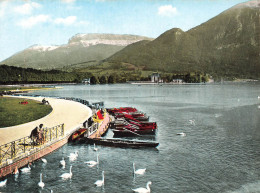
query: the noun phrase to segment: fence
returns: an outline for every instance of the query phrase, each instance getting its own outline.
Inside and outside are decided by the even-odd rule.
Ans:
[[[4,162],[11,162],[16,158],[17,158],[23,154],[26,153],[30,153],[30,151],[31,151],[42,146],[43,144],[37,144],[33,143],[32,139],[28,136],[11,142],[0,146],[0,164],[2,164]],[[64,136],[64,124],[61,124],[51,128],[44,128],[44,135],[43,140],[44,138],[44,144],[53,141],[60,138]]]

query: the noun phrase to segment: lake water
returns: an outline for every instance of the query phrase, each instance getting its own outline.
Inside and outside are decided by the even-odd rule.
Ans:
[[[18,177],[11,175],[7,177],[8,181],[6,187],[0,187],[0,192],[11,192],[15,193],[26,192],[64,192],[88,192],[92,193],[99,192],[107,193],[132,192],[132,188],[145,187],[148,181],[152,181],[151,192],[166,193],[223,193],[252,193],[260,192],[260,98],[260,84],[256,82],[249,83],[232,83],[197,85],[134,85],[126,84],[104,85],[68,85],[60,89],[34,92],[38,94],[49,96],[76,97],[95,102],[104,101],[106,108],[115,107],[133,106],[150,116],[150,121],[156,121],[158,125],[158,130],[155,136],[142,137],[138,139],[159,141],[160,145],[156,148],[137,149],[121,148],[116,148],[97,146],[100,160],[100,165],[90,168],[84,162],[90,160],[96,160],[96,153],[92,145],[82,144],[68,144],[56,151],[46,156],[48,163],[44,164],[40,160],[33,163],[31,172],[27,174],[20,173]],[[133,176],[132,162],[136,162],[136,168],[147,168],[146,173],[141,176]],[[102,178],[101,172],[105,170],[105,187],[96,187],[93,182]],[[62,180],[59,176],[63,173],[68,172],[71,164],[73,176],[70,180]],[[80,152],[77,160],[70,162],[67,156],[76,150]],[[40,173],[43,173],[44,189],[38,187]],[[64,156],[67,164],[65,169],[59,167],[59,162]],[[113,133],[109,131],[106,137],[113,137]],[[185,132],[186,136],[175,135],[180,132]],[[188,120],[194,120],[195,124],[191,124]]]

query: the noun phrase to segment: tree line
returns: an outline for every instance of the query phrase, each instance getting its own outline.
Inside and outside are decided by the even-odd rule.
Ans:
[[[92,73],[88,72],[75,72],[77,71],[70,72],[66,72],[58,70],[52,70],[46,71],[29,68],[24,68],[4,65],[0,65],[0,84],[23,84],[27,83],[31,84],[42,83],[81,83],[84,78],[90,78],[91,84],[108,84],[121,83],[125,83],[129,81],[150,81],[151,77],[149,76],[143,77],[140,72],[127,71],[119,73],[115,72],[112,74],[101,75],[97,74],[93,75]],[[184,73],[180,74],[168,73],[161,73],[160,78],[165,82],[172,82],[173,79],[181,79],[187,83],[193,83],[208,82],[208,75],[200,73]]]
[[[10,66],[4,65],[0,65],[0,84],[13,84],[34,83],[70,83],[81,82],[81,80],[87,75],[84,73],[80,73],[80,74],[73,72],[65,72],[57,70],[50,70],[48,71],[38,70],[30,68],[25,68]]]

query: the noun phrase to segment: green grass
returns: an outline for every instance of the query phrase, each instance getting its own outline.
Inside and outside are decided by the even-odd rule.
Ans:
[[[25,100],[23,99],[4,97],[0,97],[0,128],[17,125],[33,121],[41,118],[45,116],[50,113],[52,109],[50,105],[44,105],[37,101],[31,100],[27,100],[28,104],[24,105],[18,103]]]

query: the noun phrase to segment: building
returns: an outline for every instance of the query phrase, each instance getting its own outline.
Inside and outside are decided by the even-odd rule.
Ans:
[[[183,79],[173,79],[172,82],[175,83],[184,83]]]
[[[151,76],[151,81],[152,83],[156,83],[161,82],[160,75],[157,71],[155,74],[154,72]]]
[[[84,84],[90,84],[90,78],[85,78],[87,79],[83,79],[82,82]]]

